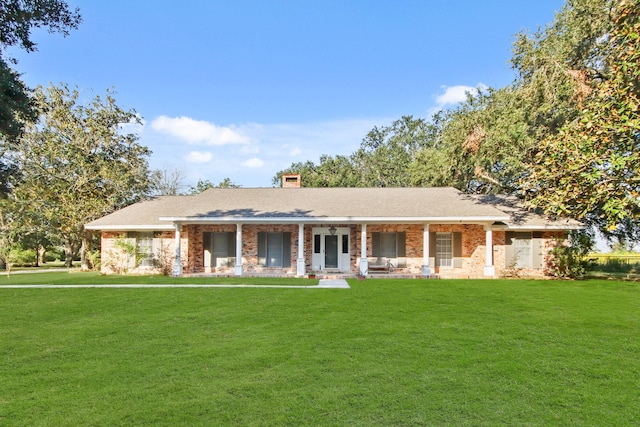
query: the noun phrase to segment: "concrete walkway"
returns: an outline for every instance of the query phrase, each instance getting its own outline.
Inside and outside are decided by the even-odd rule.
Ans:
[[[5,288],[12,289],[43,288],[256,288],[307,289],[316,289],[339,288],[346,289],[350,288],[345,279],[327,280],[319,280],[319,285],[309,286],[305,286],[295,285],[291,286],[281,285],[243,285],[221,284],[90,284],[68,285],[0,285],[0,289]]]

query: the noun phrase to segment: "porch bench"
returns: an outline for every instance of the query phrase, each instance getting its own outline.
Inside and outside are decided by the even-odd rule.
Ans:
[[[386,258],[377,258],[374,263],[369,263],[368,266],[368,270],[371,272],[379,272],[390,273],[392,270],[393,266],[390,261]]]

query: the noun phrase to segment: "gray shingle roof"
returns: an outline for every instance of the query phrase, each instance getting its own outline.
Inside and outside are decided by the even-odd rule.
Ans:
[[[131,205],[89,223],[85,227],[89,229],[116,229],[120,230],[129,229],[173,229],[173,225],[165,221],[160,221],[160,215],[172,207],[184,202],[194,196],[160,196]]]
[[[222,188],[210,189],[198,195],[190,196],[166,196],[135,204],[87,224],[88,229],[107,229],[170,228],[173,222],[200,222],[309,223],[336,222],[346,223],[375,222],[419,223],[431,221],[448,222],[509,222],[515,211],[506,212],[495,205],[472,196],[466,195],[451,187],[434,187],[430,188],[246,188],[230,189]]]
[[[493,195],[479,195],[473,196],[479,203],[492,205],[509,215],[511,219],[504,221],[506,226],[510,229],[578,229],[583,228],[583,224],[578,221],[570,219],[552,219],[542,213],[543,212],[525,208],[520,200],[514,197]]]

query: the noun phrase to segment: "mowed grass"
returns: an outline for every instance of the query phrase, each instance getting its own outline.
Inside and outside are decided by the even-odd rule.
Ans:
[[[35,273],[23,274],[0,275],[0,288],[4,285],[27,285],[31,284],[44,285],[70,285],[93,284],[156,284],[160,285],[181,284],[238,284],[275,285],[312,286],[318,283],[318,281],[305,278],[289,278],[285,279],[274,277],[255,277],[250,279],[241,277],[207,277],[203,276],[189,277],[175,277],[159,275],[103,275],[97,272],[84,272],[73,270],[72,271]]]
[[[640,292],[636,283],[603,281],[567,282],[555,281],[353,280],[350,289],[269,289],[251,288],[198,289],[0,289],[0,425],[46,426],[85,425],[160,425],[173,426],[220,425],[277,426],[466,425],[636,425],[640,423]]]

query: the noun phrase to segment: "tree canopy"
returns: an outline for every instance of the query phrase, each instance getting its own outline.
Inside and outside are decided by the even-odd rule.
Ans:
[[[291,173],[300,173],[303,185],[309,187],[400,187],[412,185],[409,170],[412,160],[418,151],[432,144],[434,137],[433,127],[426,120],[409,116],[405,116],[393,122],[390,126],[374,127],[363,140],[359,149],[350,156],[338,156],[322,155],[318,166],[310,161],[299,163],[295,163],[285,170],[278,172],[272,181],[274,186],[280,183],[282,174]]]
[[[554,215],[571,217],[593,222],[612,232],[625,227],[630,219],[633,223],[640,218],[640,1],[622,1],[614,11],[615,18],[611,30],[607,35],[607,55],[599,65],[601,70],[594,88],[583,100],[583,107],[576,117],[567,123],[556,133],[543,140],[533,164],[533,171],[527,182],[532,202]]]
[[[39,122],[28,126],[11,153],[11,159],[19,171],[14,180],[11,198],[19,215],[21,227],[35,229],[48,228],[65,242],[68,260],[77,252],[81,243],[88,238],[83,226],[88,222],[141,199],[148,191],[150,183],[147,159],[152,152],[137,142],[137,135],[123,132],[122,124],[139,123],[139,116],[132,110],[126,111],[117,105],[113,93],[109,92],[103,97],[98,95],[85,106],[80,103],[79,92],[63,85],[35,89],[35,100],[39,117]]]
[[[32,28],[48,27],[49,32],[57,32],[68,36],[69,30],[77,28],[81,21],[81,17],[78,9],[70,10],[66,2],[61,0],[3,0],[0,4],[0,134],[7,138],[15,138],[21,131],[25,122],[33,121],[38,116],[32,104],[28,89],[20,79],[19,73],[12,69],[9,64],[16,61],[6,57],[5,51],[8,46],[17,46],[29,52],[36,50],[38,45],[31,38]]]

